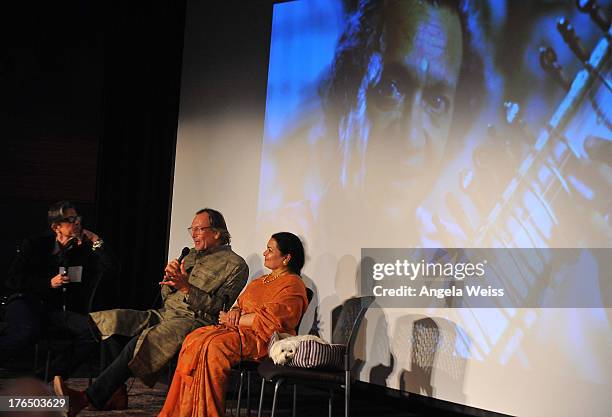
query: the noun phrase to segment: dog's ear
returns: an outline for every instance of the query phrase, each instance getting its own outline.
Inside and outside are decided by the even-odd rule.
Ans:
[[[275,364],[281,364],[283,355],[280,354],[281,348],[281,347],[278,343],[274,343],[270,349],[269,353],[269,357],[272,359]]]

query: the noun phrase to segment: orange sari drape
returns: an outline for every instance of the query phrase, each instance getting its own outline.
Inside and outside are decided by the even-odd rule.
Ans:
[[[250,283],[238,299],[238,304],[243,314],[256,313],[251,327],[241,326],[237,329],[219,325],[208,326],[197,329],[188,335],[183,342],[175,374],[163,408],[159,417],[218,417],[224,415],[224,403],[230,368],[241,360],[259,360],[267,355],[267,344],[274,331],[296,334],[295,328],[307,306],[306,290],[301,278],[295,275],[287,275],[265,284],[262,276]]]

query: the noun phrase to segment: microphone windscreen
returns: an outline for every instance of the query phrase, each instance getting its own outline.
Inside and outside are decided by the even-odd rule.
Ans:
[[[179,265],[183,260],[190,252],[190,248],[188,247],[184,247],[182,250],[180,255],[178,259]]]

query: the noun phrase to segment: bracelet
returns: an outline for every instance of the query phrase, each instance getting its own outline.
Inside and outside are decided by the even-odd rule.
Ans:
[[[92,246],[92,250],[95,251],[103,247],[104,241],[101,239],[96,240],[98,241],[93,242]]]

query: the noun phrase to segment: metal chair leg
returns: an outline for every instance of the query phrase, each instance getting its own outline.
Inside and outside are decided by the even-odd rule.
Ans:
[[[345,374],[345,417],[350,417],[350,392],[351,384],[350,371],[346,371]]]
[[[38,367],[39,351],[39,343],[36,343],[34,349],[34,366],[33,371],[36,372]]]
[[[297,390],[297,386],[295,383],[293,386],[293,402],[292,413],[292,417],[296,417],[296,408]]]
[[[251,379],[251,372],[247,370],[247,417],[251,417],[251,389],[250,385]]]
[[[245,371],[241,369],[240,374],[237,402],[236,409],[236,416],[240,416],[240,410],[242,393],[243,381]]]
[[[261,387],[260,399],[259,404],[257,417],[261,417],[263,402],[264,392],[265,386],[265,382],[266,382],[264,378],[262,378]]]
[[[276,382],[274,390],[274,393],[272,406],[271,417],[273,417],[275,416],[277,400],[277,396],[279,387],[281,386],[284,381],[285,380],[281,378]]]
[[[330,388],[329,392],[328,407],[328,417],[332,417],[333,405],[333,389]]]

